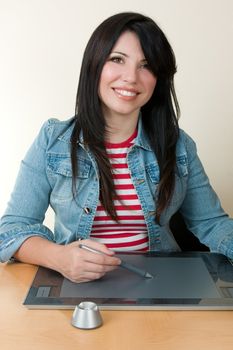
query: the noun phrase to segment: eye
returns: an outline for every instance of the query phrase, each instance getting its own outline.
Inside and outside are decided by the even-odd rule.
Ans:
[[[150,70],[150,67],[147,61],[146,61],[142,63],[141,63],[139,67],[139,68],[146,69]]]
[[[120,56],[114,56],[110,57],[109,61],[116,63],[123,63],[124,62],[122,57]]]

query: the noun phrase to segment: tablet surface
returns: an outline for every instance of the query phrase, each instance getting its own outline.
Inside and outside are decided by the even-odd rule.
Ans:
[[[194,252],[196,253],[153,253],[139,254],[131,253],[118,255],[125,261],[147,271],[153,275],[153,279],[147,279],[120,267],[113,271],[108,273],[101,279],[85,283],[74,283],[65,278],[58,273],[51,270],[39,267],[34,280],[25,300],[24,305],[29,308],[73,308],[82,301],[89,300],[98,304],[101,309],[223,309],[233,309],[233,267],[231,261],[224,256],[219,254]]]

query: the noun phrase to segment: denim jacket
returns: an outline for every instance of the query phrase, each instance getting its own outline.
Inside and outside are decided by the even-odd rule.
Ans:
[[[23,242],[31,236],[39,236],[59,244],[66,244],[82,238],[89,238],[99,198],[99,173],[95,158],[80,139],[77,155],[78,171],[76,184],[77,188],[77,197],[73,199],[72,188],[72,174],[70,156],[70,138],[73,127],[73,119],[66,121],[59,121],[55,119],[50,119],[44,124],[21,164],[16,183],[6,210],[0,222],[0,261],[4,262],[11,258]],[[160,177],[157,159],[150,146],[142,126],[141,120],[139,120],[138,135],[134,144],[129,150],[127,157],[128,164],[133,182],[141,204],[147,226],[149,241],[149,249],[155,251],[177,251],[179,248],[169,228],[169,221],[172,215],[179,209],[184,217],[187,227],[212,251],[221,253],[233,258],[233,222],[223,210],[217,197],[211,186],[196,152],[195,142],[181,129],[176,151],[175,189],[169,205],[162,214],[159,226],[155,221],[156,201],[156,195]],[[46,211],[50,204],[55,213],[54,233],[43,224]]]

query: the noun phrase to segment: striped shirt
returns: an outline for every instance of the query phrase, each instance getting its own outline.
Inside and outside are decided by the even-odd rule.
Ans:
[[[128,148],[132,146],[137,135],[137,129],[132,136],[126,141],[118,144],[106,143],[106,149],[112,168],[115,191],[116,191],[117,197],[114,201],[116,211],[119,222],[114,221],[106,212],[99,201],[91,232],[91,239],[95,240],[106,245],[109,248],[115,251],[148,251],[148,237],[146,225],[140,202],[133,184],[131,178],[126,159]]]

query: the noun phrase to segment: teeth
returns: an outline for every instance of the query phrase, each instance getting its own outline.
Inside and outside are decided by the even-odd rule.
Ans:
[[[125,90],[121,90],[115,89],[116,92],[124,96],[136,96],[136,92],[133,92]]]

